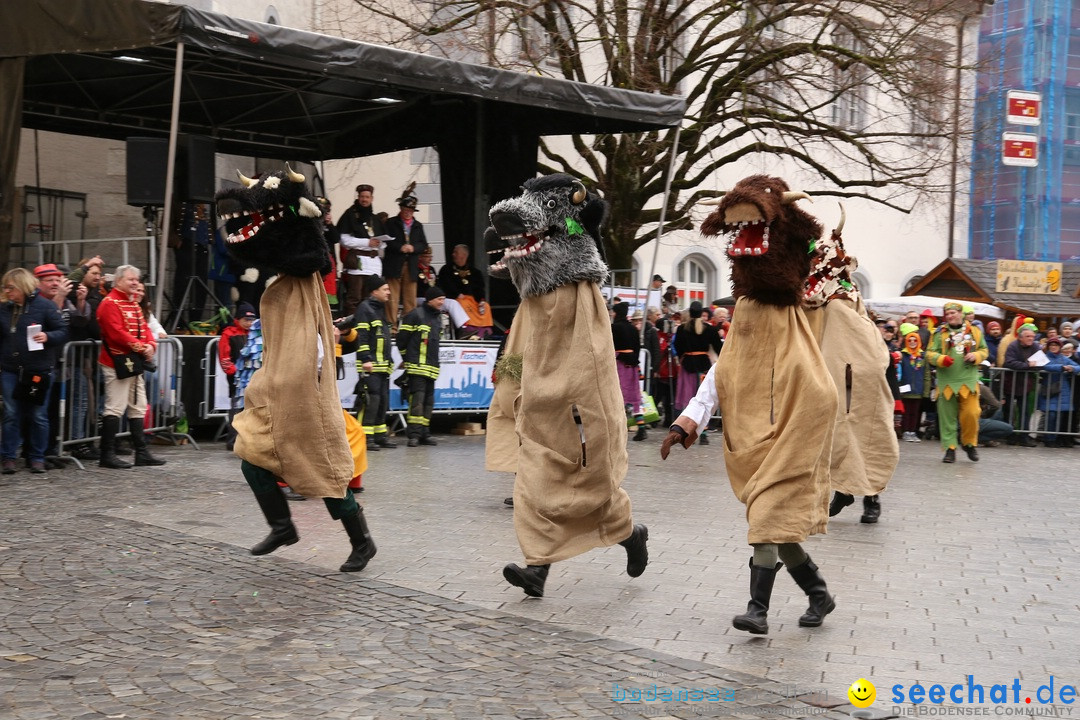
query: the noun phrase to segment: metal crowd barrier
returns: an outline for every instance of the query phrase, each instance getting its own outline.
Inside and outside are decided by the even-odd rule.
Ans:
[[[1080,414],[1077,410],[1080,399],[1080,380],[1075,376],[1079,373],[1051,372],[1038,368],[1025,371],[994,367],[990,369],[987,385],[996,398],[1002,402],[1002,419],[1019,432],[1039,436],[1056,436],[1077,437],[1080,433]]]
[[[64,348],[59,367],[59,435],[57,444],[60,459],[72,460],[82,469],[82,462],[70,452],[80,445],[97,444],[100,439],[99,418],[104,409],[104,378],[98,359],[101,346],[99,341],[71,341]],[[176,445],[177,438],[185,438],[198,450],[198,445],[189,434],[176,431],[176,423],[184,414],[179,398],[182,381],[183,350],[179,341],[173,338],[165,338],[158,341],[158,350],[155,357],[157,370],[144,373],[148,406],[144,429],[145,433],[166,437]],[[118,437],[129,437],[125,421]]]

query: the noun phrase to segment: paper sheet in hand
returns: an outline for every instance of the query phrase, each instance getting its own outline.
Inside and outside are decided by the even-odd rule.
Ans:
[[[1035,366],[1040,367],[1047,365],[1050,361],[1047,355],[1042,350],[1038,350],[1029,357],[1029,361],[1033,362]]]
[[[29,351],[36,351],[43,350],[44,346],[42,343],[33,340],[33,337],[42,331],[42,326],[39,324],[32,324],[27,326],[27,346]]]

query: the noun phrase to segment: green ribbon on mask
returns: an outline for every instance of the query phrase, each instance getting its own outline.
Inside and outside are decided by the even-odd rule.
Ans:
[[[567,231],[570,236],[585,234],[584,228],[574,219],[568,217],[565,221]]]

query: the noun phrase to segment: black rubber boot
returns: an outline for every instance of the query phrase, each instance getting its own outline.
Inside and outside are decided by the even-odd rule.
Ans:
[[[880,516],[881,510],[880,502],[878,495],[872,496],[865,496],[863,501],[864,509],[863,514],[860,522],[870,524],[877,523]]]
[[[751,573],[750,582],[750,591],[751,599],[748,604],[746,613],[734,617],[732,623],[735,628],[755,634],[768,634],[767,615],[776,574],[783,564],[778,562],[774,568],[767,568],[755,566],[751,557],[750,566]]]
[[[144,432],[144,418],[129,418],[129,427],[132,443],[135,451],[134,460],[134,466],[163,466],[167,461],[154,457],[148,450]]]
[[[646,428],[644,424],[637,425],[637,430],[636,434],[632,438],[633,441],[642,441],[647,439],[647,432]]]
[[[788,568],[789,573],[798,585],[807,595],[810,601],[808,609],[799,619],[798,623],[800,627],[818,627],[822,625],[825,616],[835,609],[835,598],[828,593],[826,584],[817,567],[809,557],[806,562],[795,568]]]
[[[397,444],[388,439],[388,433],[377,433],[375,436],[375,441],[379,448],[396,448]]]
[[[116,445],[116,436],[119,431],[120,423],[120,418],[116,416],[104,416],[102,420],[99,465],[101,467],[115,469],[126,469],[131,468],[132,464],[118,458],[115,451]]]
[[[511,584],[523,589],[526,595],[533,597],[543,597],[544,586],[550,565],[531,565],[524,567],[514,564],[509,564],[504,567],[503,574],[505,579]]]
[[[639,577],[644,571],[648,563],[648,552],[647,548],[648,530],[644,524],[635,524],[631,536],[618,544],[626,548],[627,555],[627,574],[631,577]]]
[[[254,495],[271,529],[270,534],[262,541],[250,549],[252,555],[263,555],[268,554],[283,546],[294,544],[299,541],[299,535],[291,519],[291,515],[286,498],[280,491],[276,491],[268,493]]]
[[[341,522],[345,528],[352,545],[352,551],[344,564],[338,569],[342,572],[358,572],[364,569],[370,560],[375,556],[377,549],[372,539],[361,506],[355,516],[343,518]]]
[[[832,517],[837,515],[846,507],[854,503],[854,496],[849,494],[842,493],[834,490],[834,494],[829,506],[829,516]]]

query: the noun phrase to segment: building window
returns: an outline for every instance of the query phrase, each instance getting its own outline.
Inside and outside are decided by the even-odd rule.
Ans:
[[[517,36],[519,44],[518,53],[521,60],[534,67],[558,65],[558,58],[554,56],[551,36],[536,17],[529,15],[518,18]]]
[[[852,274],[852,279],[855,285],[864,299],[872,297],[872,288],[869,278],[859,271]]]
[[[676,283],[679,300],[679,307],[686,309],[692,301],[698,301],[707,306],[710,300],[708,295],[712,286],[713,271],[709,262],[702,257],[693,255],[685,258],[678,264],[676,271]]]
[[[1065,139],[1064,162],[1070,164],[1080,164],[1080,96],[1067,96],[1065,112]]]
[[[847,28],[838,28],[833,35],[834,46],[851,51],[849,61],[835,66],[833,70],[833,80],[835,99],[832,105],[832,121],[834,125],[853,130],[861,130],[865,128],[867,111],[868,73],[866,69],[857,59],[863,52],[862,43]]]

